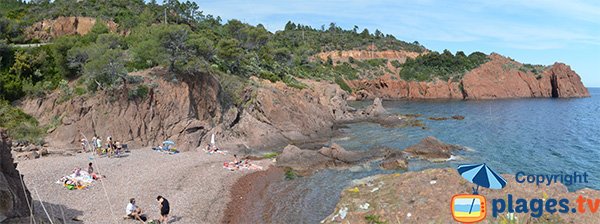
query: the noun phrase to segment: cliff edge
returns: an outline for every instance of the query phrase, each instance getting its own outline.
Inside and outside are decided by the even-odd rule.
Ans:
[[[453,81],[434,80],[429,82],[421,81],[408,81],[400,79],[396,76],[387,74],[376,79],[356,80],[348,81],[349,86],[354,90],[353,95],[357,100],[380,98],[391,100],[396,99],[490,99],[513,98],[528,98],[551,97],[556,98],[589,97],[589,92],[583,84],[579,75],[568,66],[562,63],[557,63],[539,70],[529,69],[524,65],[513,60],[497,54],[491,54],[488,62],[466,73],[461,80]]]

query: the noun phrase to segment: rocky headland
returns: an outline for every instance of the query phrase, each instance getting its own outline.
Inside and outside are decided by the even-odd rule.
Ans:
[[[453,81],[434,80],[430,82],[408,81],[396,78],[392,74],[373,79],[348,81],[349,86],[354,90],[353,96],[357,99],[372,99],[377,97],[388,100],[401,99],[465,99],[469,100],[486,99],[517,98],[556,98],[589,97],[589,92],[584,86],[579,76],[567,64],[557,63],[547,67],[540,72],[524,69],[523,64],[498,54],[490,54],[489,61],[466,73],[461,80]]]

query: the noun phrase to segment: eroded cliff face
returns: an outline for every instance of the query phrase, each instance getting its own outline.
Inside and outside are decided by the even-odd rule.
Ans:
[[[415,58],[421,54],[421,53],[406,51],[399,51],[391,50],[377,51],[375,49],[371,50],[356,50],[338,51],[334,51],[322,52],[314,55],[322,60],[327,60],[327,58],[332,58],[333,61],[348,61],[350,57],[351,57],[357,60],[364,60],[380,58],[385,58],[391,61],[393,60],[397,60],[403,64],[407,58]]]
[[[48,19],[37,22],[25,30],[28,39],[35,39],[39,40],[43,42],[47,42],[56,37],[67,35],[76,35],[74,34],[83,35],[89,33],[96,22],[96,18],[86,17],[59,17],[55,19]],[[107,21],[109,22],[105,22],[107,26],[111,32],[116,32],[118,25],[112,21]]]
[[[90,140],[95,133],[105,140],[107,136],[112,136],[114,140],[129,144],[130,148],[157,145],[167,139],[175,140],[180,148],[185,149],[194,148],[199,144],[200,138],[218,122],[221,117],[221,107],[219,101],[220,87],[217,80],[212,75],[199,75],[199,80],[190,83],[170,81],[163,77],[168,76],[164,69],[158,68],[131,74],[142,76],[148,82],[155,82],[158,86],[152,90],[144,100],[127,100],[118,90],[111,94],[104,92],[100,92],[90,96],[74,98],[65,102],[60,102],[60,93],[56,92],[43,98],[25,100],[20,106],[25,112],[34,116],[43,124],[53,124],[57,128],[51,129],[46,139],[53,148],[70,148],[79,147],[79,140],[83,138],[82,133]]]
[[[209,75],[200,75],[191,82],[173,82],[163,78],[169,76],[163,68],[156,68],[151,70],[130,74],[144,77],[145,82],[155,82],[157,85],[144,100],[125,100],[118,92],[111,95],[104,92],[84,97],[76,97],[66,102],[59,102],[60,93],[54,93],[44,98],[24,100],[20,106],[24,111],[36,117],[44,125],[53,123],[56,128],[51,129],[46,139],[52,148],[78,148],[82,133],[90,140],[95,133],[104,139],[109,136],[134,148],[157,145],[167,139],[176,141],[179,149],[185,151],[207,146],[213,133],[216,137],[218,146],[224,149],[245,149],[252,150],[269,149],[293,143],[315,141],[331,134],[334,122],[349,119],[351,108],[346,105],[347,93],[333,83],[302,80],[308,87],[304,89],[291,88],[281,82],[273,83],[253,77],[252,84],[244,92],[244,103],[238,107],[222,103],[223,93],[216,77]]]
[[[31,198],[30,193],[21,181],[20,173],[16,169],[16,165],[13,161],[10,147],[11,143],[6,134],[5,131],[0,129],[0,222],[2,222],[6,219],[30,216],[30,209],[27,202],[33,202]]]
[[[589,97],[589,92],[583,85],[579,76],[568,66],[562,63],[556,63],[537,74],[527,70],[521,69],[522,64],[497,54],[491,54],[490,61],[471,71],[467,72],[461,80],[456,82],[439,80],[428,82],[405,81],[391,75],[386,75],[376,79],[347,81],[354,91],[353,96],[357,99],[372,99],[378,97],[386,99],[486,99],[509,98],[548,97],[566,98],[573,97]]]
[[[331,135],[334,122],[351,118],[351,109],[346,104],[347,93],[339,88],[336,84],[309,80],[300,80],[309,87],[302,89],[291,88],[281,82],[273,83],[269,81],[252,78],[254,83],[252,92],[253,96],[247,107],[243,110],[232,108],[227,112],[224,121],[213,130],[205,136],[202,147],[210,141],[210,137],[214,132],[224,148],[251,149],[271,149],[275,147],[283,148],[286,144],[297,143],[303,143],[322,140]]]

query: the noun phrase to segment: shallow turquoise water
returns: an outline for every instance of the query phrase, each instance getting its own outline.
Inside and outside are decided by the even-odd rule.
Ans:
[[[497,172],[513,174],[520,171],[533,174],[554,174],[578,172],[588,172],[589,184],[576,184],[569,186],[571,190],[588,187],[600,190],[600,88],[589,88],[592,98],[570,99],[520,99],[476,101],[385,101],[384,106],[389,112],[407,114],[422,114],[421,118],[428,128],[424,130],[420,128],[384,128],[376,124],[366,123],[352,124],[342,130],[345,134],[332,140],[349,150],[367,150],[374,147],[385,146],[401,150],[428,136],[433,136],[447,143],[462,145],[473,150],[460,152],[461,159],[448,163],[436,164],[420,161],[411,163],[410,171],[434,167],[455,167],[459,164],[470,163],[486,163]],[[276,199],[272,201],[273,209],[268,212],[273,222],[280,223],[317,223],[332,213],[339,199],[340,192],[350,184],[352,180],[390,171],[381,171],[375,163],[365,168],[356,168],[349,170],[322,170],[311,176],[289,181],[281,181],[270,185],[270,191]],[[466,116],[464,120],[431,121],[427,117],[449,117],[454,115]],[[357,107],[368,105],[370,102],[358,102]],[[259,213],[255,221],[262,220]]]

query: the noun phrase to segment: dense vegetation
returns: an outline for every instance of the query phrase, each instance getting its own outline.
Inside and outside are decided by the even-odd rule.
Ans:
[[[430,81],[434,79],[449,80],[454,80],[456,81],[462,78],[465,73],[481,65],[489,60],[486,54],[479,52],[474,52],[468,56],[460,51],[454,55],[446,49],[442,54],[435,52],[419,56],[414,59],[408,59],[401,67],[400,75],[402,79],[409,80],[426,81]]]
[[[22,120],[32,128],[39,128],[31,117],[23,116],[8,104],[27,96],[42,96],[58,89],[61,95],[59,100],[63,102],[77,95],[93,94],[98,91],[121,93],[130,100],[144,98],[154,87],[142,82],[139,77],[130,77],[129,72],[160,66],[167,68],[173,76],[171,80],[193,81],[195,76],[212,74],[220,77],[224,90],[229,91],[234,103],[241,103],[235,97],[235,90],[244,86],[250,76],[256,76],[273,81],[282,81],[290,86],[304,88],[297,78],[307,78],[335,82],[348,91],[352,91],[344,80],[376,76],[391,72],[387,64],[402,69],[401,76],[406,79],[429,80],[433,77],[451,78],[482,63],[485,59],[485,54],[477,53],[467,56],[459,52],[456,56],[436,53],[424,55],[403,65],[396,61],[389,62],[385,59],[355,60],[351,58],[346,62],[335,62],[329,58],[325,60],[312,58],[315,54],[324,51],[336,51],[362,49],[421,51],[428,51],[417,42],[410,43],[398,40],[377,30],[373,32],[355,26],[350,30],[344,30],[334,23],[318,28],[288,22],[283,30],[271,33],[261,24],[254,26],[235,20],[224,22],[221,18],[203,14],[196,2],[167,0],[161,5],[154,1],[132,0],[79,1],[75,0],[36,0],[25,2],[17,0],[0,0],[0,85],[0,98],[4,113],[13,113],[12,117]],[[19,45],[34,43],[40,41],[26,35],[25,28],[42,19],[53,19],[60,16],[88,16],[98,19],[91,32],[83,36],[64,36],[56,38],[46,45],[35,47]],[[105,22],[110,20],[120,24],[116,33],[110,32]],[[17,136],[17,126],[0,122],[1,127],[8,127],[11,135]]]

